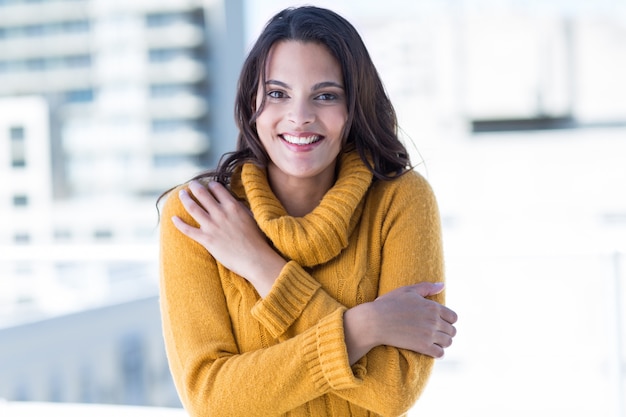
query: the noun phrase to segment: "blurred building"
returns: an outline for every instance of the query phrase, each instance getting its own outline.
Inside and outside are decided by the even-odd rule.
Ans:
[[[236,139],[233,112],[235,86],[244,51],[243,0],[0,0],[0,397],[10,400],[71,401],[163,405],[179,405],[168,372],[160,334],[160,319],[156,298],[158,282],[156,239],[158,227],[156,198],[167,189],[216,164],[220,154],[233,148]]]
[[[236,69],[243,53],[240,2],[203,1],[199,0],[171,1],[48,0],[44,1],[1,1],[0,9],[0,97],[37,95],[44,97],[50,108],[50,146],[54,162],[52,172],[54,197],[59,199],[93,197],[105,195],[154,196],[171,186],[173,181],[186,179],[189,174],[205,168],[215,157],[210,150],[215,141],[233,142],[219,127],[232,124],[232,119],[220,120],[215,118],[214,100],[222,94],[221,89],[233,89],[233,70],[219,72],[218,64],[228,64],[228,56],[216,59],[216,53],[227,49],[235,58],[230,62]],[[226,36],[226,11],[233,21],[229,27],[233,31]]]
[[[159,315],[158,297],[149,297],[132,301],[32,323],[0,329],[0,398],[16,401],[30,401],[146,405],[162,407],[181,407],[168,368],[161,333],[160,323],[154,317]]]
[[[108,251],[119,252],[119,245],[129,245],[129,251],[137,253],[137,261],[145,263],[147,247],[137,250],[135,245],[154,245],[158,221],[155,200],[165,190],[216,164],[221,153],[234,147],[236,136],[233,114],[234,91],[243,53],[243,1],[199,0],[154,0],[132,1],[90,0],[0,1],[0,171],[3,180],[0,190],[0,274],[6,290],[0,298],[4,305],[29,304],[28,296],[20,294],[19,285],[32,291],[34,280],[62,282],[73,259],[78,263],[84,258],[79,252],[102,253],[101,268],[95,267],[89,254],[92,271],[85,276],[108,275],[112,281],[121,268],[110,268]],[[62,265],[48,255],[62,251]],[[42,253],[50,262],[41,267]],[[124,261],[132,261],[132,254],[124,254]]]

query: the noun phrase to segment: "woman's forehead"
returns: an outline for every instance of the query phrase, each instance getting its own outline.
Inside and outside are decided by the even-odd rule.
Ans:
[[[331,81],[342,82],[343,77],[341,67],[338,60],[334,57],[326,46],[320,43],[291,40],[287,40],[277,42],[271,47],[268,53],[265,64],[265,81],[277,77],[285,77],[296,80],[301,80],[313,77],[318,83],[323,77],[325,81]]]

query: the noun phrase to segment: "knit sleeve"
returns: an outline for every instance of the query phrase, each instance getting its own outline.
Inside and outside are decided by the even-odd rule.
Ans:
[[[258,301],[252,310],[252,315],[275,337],[281,339],[288,338],[305,330],[326,315],[337,309],[347,309],[342,304],[322,289],[320,283],[295,262],[290,260],[283,269],[274,284],[269,294],[264,298]]]
[[[290,261],[283,269],[273,285],[271,290],[265,298],[259,300],[250,312],[275,338],[280,338],[302,313],[322,286],[301,268],[297,263]],[[331,301],[330,310],[340,307],[339,303],[329,299]]]
[[[378,295],[382,295],[396,288],[421,282],[438,282],[444,280],[443,255],[438,207],[433,193],[428,183],[419,174],[412,172],[403,176],[392,188],[394,192],[385,192],[376,198],[381,199],[380,212],[384,217],[381,230],[382,258]],[[361,386],[334,392],[340,397],[369,410],[385,415],[398,415],[407,412],[419,397],[425,387],[434,364],[434,358],[410,351],[389,346],[378,346],[370,351],[365,357],[367,371]],[[439,294],[433,298],[438,302],[443,303],[443,295]]]
[[[163,330],[169,365],[180,398],[190,416],[270,416],[283,414],[336,389],[345,389],[358,386],[360,382],[353,374],[348,362],[343,333],[343,315],[345,308],[337,304],[329,305],[315,324],[297,335],[279,343],[268,343],[266,347],[241,353],[232,326],[222,280],[223,269],[202,246],[180,233],[169,220],[175,215],[192,225],[194,220],[188,215],[174,192],[166,201],[162,210],[160,237],[160,300]]]

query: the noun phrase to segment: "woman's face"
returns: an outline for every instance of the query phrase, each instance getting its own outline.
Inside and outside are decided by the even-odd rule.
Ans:
[[[272,182],[299,179],[317,179],[322,184],[330,184],[334,179],[335,164],[343,143],[343,130],[348,117],[346,98],[340,65],[325,47],[317,43],[293,41],[281,41],[273,46],[268,56],[266,70],[266,79],[261,82],[257,91],[256,106],[260,107],[264,92],[262,82],[265,86],[265,102],[263,110],[256,120],[256,126],[259,137],[270,159],[268,170]]]

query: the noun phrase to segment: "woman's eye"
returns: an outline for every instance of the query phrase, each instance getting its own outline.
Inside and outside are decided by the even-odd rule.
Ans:
[[[286,97],[286,96],[283,92],[279,91],[270,91],[266,94],[271,98],[278,99]]]
[[[324,93],[317,96],[317,99],[324,101],[330,100],[334,100],[337,98],[336,95],[329,93]]]

